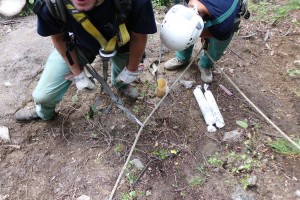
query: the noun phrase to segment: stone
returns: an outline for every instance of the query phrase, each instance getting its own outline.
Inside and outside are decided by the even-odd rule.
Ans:
[[[26,0],[0,0],[0,14],[1,14],[7,17],[11,17],[16,15],[20,13],[24,7],[26,3]]]

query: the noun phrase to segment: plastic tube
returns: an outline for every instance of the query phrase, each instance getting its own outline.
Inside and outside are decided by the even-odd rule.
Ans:
[[[215,132],[216,130],[216,128],[212,125],[215,124],[215,119],[207,101],[201,89],[201,85],[197,85],[193,93],[197,101],[201,111],[206,123],[208,132]]]
[[[204,95],[211,110],[215,119],[216,125],[219,128],[221,128],[225,126],[224,120],[218,106],[214,97],[211,91],[209,90],[208,89],[208,85],[206,84],[205,83],[204,88],[205,90]]]

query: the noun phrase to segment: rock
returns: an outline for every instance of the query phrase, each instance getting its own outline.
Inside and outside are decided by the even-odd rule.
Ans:
[[[242,188],[238,186],[233,194],[232,193],[231,200],[254,200],[254,199],[253,195],[249,193]]]
[[[1,140],[5,142],[10,142],[9,130],[8,127],[2,126],[0,126],[0,140]]]
[[[8,195],[3,195],[5,196],[1,195],[0,196],[0,200],[8,200],[10,196]]]
[[[141,170],[145,167],[144,166],[140,160],[138,159],[133,159],[131,162],[134,164],[137,169]]]
[[[224,142],[233,142],[240,141],[241,139],[242,133],[237,130],[232,130],[234,131],[227,132],[226,131],[222,140]]]
[[[76,198],[76,200],[90,200],[91,198],[89,196],[85,195],[81,195],[80,197]]]
[[[179,83],[184,87],[187,89],[193,88],[192,87],[195,83],[195,81],[190,81],[180,80]]]
[[[152,195],[151,191],[147,190],[146,192],[146,196],[148,196]]]
[[[293,62],[295,66],[300,66],[300,60],[296,60]]]
[[[248,179],[248,183],[250,187],[252,187],[256,186],[257,180],[257,176],[252,176]]]
[[[4,85],[7,87],[12,86],[12,84],[10,82],[6,81],[5,80]]]
[[[8,17],[14,16],[20,13],[24,7],[26,3],[26,0],[0,0],[0,14],[1,14]]]
[[[300,190],[297,190],[295,193],[295,197],[298,198],[300,198]]]

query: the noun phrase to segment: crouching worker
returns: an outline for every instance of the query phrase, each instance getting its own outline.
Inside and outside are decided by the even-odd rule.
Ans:
[[[226,1],[212,0],[211,1],[205,0],[189,0],[187,7],[180,5],[176,5],[171,8],[166,15],[161,28],[161,41],[170,49],[176,51],[176,57],[169,60],[163,65],[166,70],[175,70],[187,64],[191,57],[194,45],[198,39],[199,36],[204,39],[208,39],[208,47],[207,51],[210,57],[215,61],[219,60],[223,54],[224,51],[230,43],[234,34],[239,24],[241,16],[249,17],[249,13],[246,6],[246,0],[230,0]],[[201,73],[201,80],[209,84],[213,79],[212,71],[213,63],[205,53],[203,53],[198,64],[198,67]]]
[[[144,53],[147,40],[147,34],[152,34],[156,32],[156,27],[151,0],[59,0],[55,1],[51,0],[36,0],[34,11],[38,14],[37,31],[40,36],[50,36],[55,48],[49,56],[39,81],[33,92],[33,97],[35,104],[35,108],[31,109],[23,108],[15,113],[15,119],[19,122],[27,122],[36,119],[51,120],[55,115],[55,110],[56,106],[62,99],[73,80],[78,90],[89,89],[95,89],[95,85],[85,74],[83,67],[87,62],[91,63],[100,52],[100,57],[111,58],[112,64],[111,78],[112,84],[115,87],[125,96],[131,98],[135,98],[139,95],[138,90],[129,84],[135,81],[139,76],[140,72],[138,66]],[[78,49],[84,54],[85,59],[81,59],[78,53]]]

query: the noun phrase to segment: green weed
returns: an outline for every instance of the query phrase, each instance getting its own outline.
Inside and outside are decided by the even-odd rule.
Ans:
[[[135,105],[133,109],[133,112],[136,113],[136,114],[145,112],[145,106],[143,105]]]
[[[28,16],[33,14],[33,9],[32,11],[34,4],[34,0],[27,0],[27,1],[24,8],[23,7],[23,11],[18,15],[21,17],[23,17]]]
[[[240,181],[240,182],[243,186],[244,189],[247,189],[249,185],[249,184],[248,180],[250,176],[249,175],[248,173],[245,177],[246,178],[242,178]]]
[[[205,171],[205,168],[202,166],[197,167],[196,169],[199,173],[203,174],[207,173]]]
[[[157,157],[161,160],[165,160],[168,156],[169,153],[168,150],[164,149],[160,150],[154,150],[152,153],[153,155]]]
[[[138,196],[145,195],[145,193],[143,192],[133,191],[129,191],[131,192],[125,192],[123,195],[123,200],[133,200],[137,198]]]
[[[194,177],[187,183],[191,186],[197,186],[201,185],[205,182],[205,178],[204,178],[200,176],[195,176],[197,177]]]
[[[156,8],[158,7],[170,5],[173,1],[169,0],[152,0],[153,7]]]
[[[272,4],[271,2],[264,1],[258,2],[260,3],[255,4],[251,1],[247,1],[249,2],[249,10],[250,10],[252,14],[252,18],[256,20],[268,22],[274,25],[278,24],[280,22],[285,19],[289,17],[292,12],[300,9],[300,1],[298,0],[285,0],[287,1],[283,1],[281,5]]]
[[[114,152],[119,155],[122,151],[122,145],[119,143],[115,145],[114,148]]]
[[[292,144],[288,141],[284,139],[278,139],[276,140],[268,143],[268,144],[273,150],[280,154],[289,155],[296,155],[300,154],[300,150],[299,150]],[[300,144],[300,139],[296,139],[298,140],[294,140],[299,146]]]
[[[300,70],[296,69],[288,69],[287,71],[287,75],[291,77],[300,76]]]
[[[218,154],[219,153],[217,153],[213,155],[208,159],[208,163],[213,166],[215,167],[219,167],[223,165],[224,161],[223,163],[223,160],[221,160]]]
[[[126,168],[125,172],[125,176],[130,184],[130,185],[134,183],[135,182],[137,178],[137,174],[134,169],[134,165],[131,163],[129,163]]]
[[[72,95],[71,101],[72,99],[72,103],[76,103],[78,101],[78,97],[77,94],[73,96]]]

